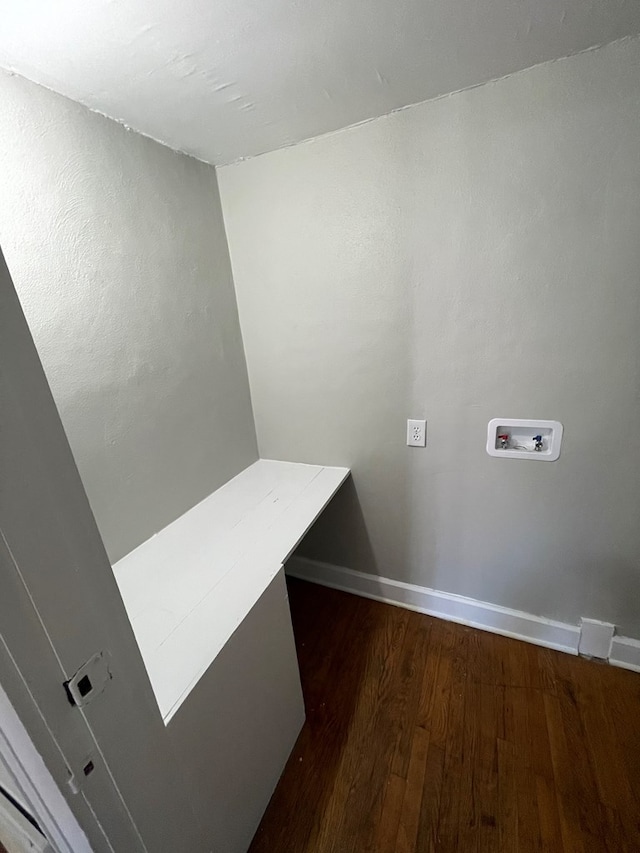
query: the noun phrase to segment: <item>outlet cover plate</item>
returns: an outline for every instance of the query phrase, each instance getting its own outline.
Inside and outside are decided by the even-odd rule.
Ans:
[[[422,419],[408,419],[407,424],[407,445],[415,447],[426,447],[426,420]]]

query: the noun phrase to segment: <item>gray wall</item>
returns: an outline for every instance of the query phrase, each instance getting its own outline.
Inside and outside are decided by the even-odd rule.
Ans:
[[[257,459],[256,441],[240,330],[214,169],[170,150],[76,104],[20,78],[0,72],[0,242],[29,323],[110,558],[115,561]]]
[[[239,304],[261,456],[353,467],[354,487],[338,498],[303,547],[307,556],[572,622],[582,615],[614,621],[622,633],[640,637],[640,441],[636,441],[640,412],[640,41],[632,40],[532,69],[489,85],[420,105],[354,128],[218,170]],[[566,428],[560,461],[548,464],[492,459],[485,453],[486,425],[491,417],[558,418]],[[428,418],[428,448],[411,450],[404,445],[406,417]]]

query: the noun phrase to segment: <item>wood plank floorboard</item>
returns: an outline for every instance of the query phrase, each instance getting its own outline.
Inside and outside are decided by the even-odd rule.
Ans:
[[[250,853],[534,853],[640,853],[640,675],[292,579],[289,594],[308,718],[251,846]]]

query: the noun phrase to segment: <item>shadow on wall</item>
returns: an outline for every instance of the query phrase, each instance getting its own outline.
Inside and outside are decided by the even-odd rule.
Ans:
[[[296,557],[364,573],[375,577],[402,579],[402,570],[414,557],[417,546],[432,559],[436,534],[433,523],[425,513],[420,513],[418,519],[412,506],[415,502],[415,482],[410,475],[411,454],[396,454],[394,465],[386,467],[390,478],[387,482],[390,491],[399,498],[391,504],[377,526],[367,522],[363,506],[371,505],[373,496],[366,493],[366,478],[358,478],[359,468],[365,463],[356,461],[351,476],[343,485],[299,545],[295,553]],[[374,592],[382,598],[388,597],[388,588],[380,584]]]
[[[573,577],[580,569],[585,579],[585,588],[583,594],[582,616],[611,622],[617,626],[617,632],[621,635],[640,638],[640,618],[638,614],[638,603],[640,599],[640,571],[637,565],[630,561],[608,555],[606,560],[595,559],[582,562],[572,570]],[[598,602],[597,609],[588,603],[593,601]],[[625,595],[621,596],[621,590],[627,591]],[[605,564],[607,571],[602,571]]]
[[[405,473],[409,482],[403,491],[404,496],[393,519],[387,519],[387,523],[396,525],[394,540],[403,544],[388,564],[377,557],[382,531],[374,529],[366,521],[357,477],[348,479],[298,547],[295,556],[359,571],[379,577],[400,579],[433,589],[447,591],[577,625],[581,617],[601,619],[616,624],[621,635],[640,636],[636,610],[640,592],[640,575],[635,564],[625,559],[612,557],[607,543],[601,555],[594,553],[589,560],[572,558],[573,529],[570,523],[561,534],[566,542],[551,538],[540,541],[539,530],[546,529],[547,521],[544,506],[535,502],[536,488],[532,487],[527,505],[534,508],[525,516],[516,511],[524,499],[520,493],[514,517],[498,532],[490,552],[476,552],[460,532],[460,526],[467,527],[467,502],[481,499],[470,490],[463,490],[464,498],[445,494],[440,503],[425,515],[433,520],[427,524],[424,513],[420,524],[411,511],[411,478]],[[438,550],[438,524],[443,525],[442,515],[456,519],[445,551],[457,557],[457,565],[452,566],[437,560],[434,552]],[[419,554],[430,554],[433,562],[425,564],[424,578],[403,577],[397,570]],[[467,565],[465,588],[449,588],[448,580]],[[504,485],[500,479],[489,483],[485,477],[481,482],[482,488],[495,488],[494,502],[500,501]],[[566,555],[565,569],[558,572],[557,550]],[[389,594],[388,587],[381,584],[376,592],[383,598]],[[595,529],[595,540],[612,539]],[[627,590],[631,593],[620,602],[620,590]],[[573,602],[573,613],[567,613],[567,601]],[[576,588],[575,577],[583,579],[580,587]],[[597,526],[597,519],[586,526]]]
[[[376,575],[380,574],[370,537],[353,477],[349,477],[306,535],[295,552],[295,556],[316,560],[334,565],[349,567],[368,566],[368,573]]]

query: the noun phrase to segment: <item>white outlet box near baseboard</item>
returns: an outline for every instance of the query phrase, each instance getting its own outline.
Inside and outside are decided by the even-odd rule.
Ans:
[[[607,623],[592,619],[582,618],[581,622],[580,635],[578,647],[578,654],[586,656],[605,660],[610,657],[611,649],[615,628],[613,624]]]

